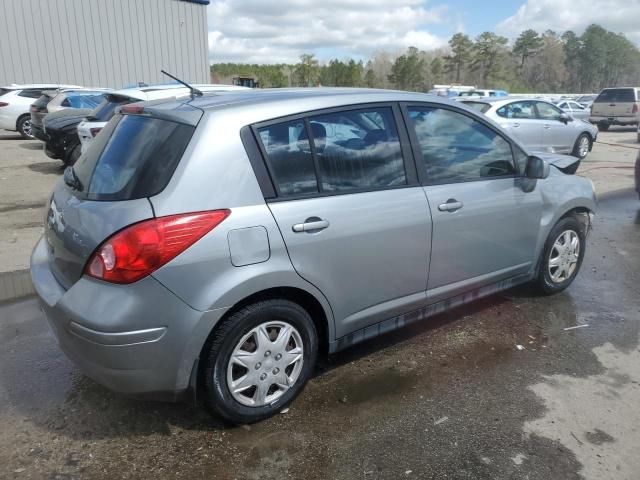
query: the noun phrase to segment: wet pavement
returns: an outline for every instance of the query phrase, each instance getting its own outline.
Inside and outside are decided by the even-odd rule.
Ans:
[[[323,361],[315,377],[287,413],[250,427],[225,426],[201,409],[187,405],[143,402],[113,394],[85,377],[61,354],[33,299],[0,306],[0,478],[38,478],[55,479],[94,478],[319,479],[604,479],[640,479],[640,351],[638,346],[640,315],[640,202],[632,190],[622,190],[602,197],[580,276],[568,291],[552,297],[541,297],[526,287],[516,288],[348,350]]]

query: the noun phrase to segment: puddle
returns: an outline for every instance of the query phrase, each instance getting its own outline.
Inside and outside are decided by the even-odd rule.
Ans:
[[[535,435],[557,441],[573,452],[582,465],[581,474],[588,479],[635,479],[640,471],[640,458],[637,454],[637,446],[640,440],[640,349],[635,349],[625,354],[609,343],[596,348],[592,351],[604,369],[602,373],[581,378],[565,375],[546,376],[543,382],[534,385],[529,388],[544,402],[547,412],[542,418],[525,423],[525,433],[530,436]]]

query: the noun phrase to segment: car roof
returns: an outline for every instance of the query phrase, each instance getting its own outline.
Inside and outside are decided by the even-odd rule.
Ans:
[[[10,90],[40,89],[48,89],[71,88],[84,88],[77,85],[71,85],[51,83],[49,84],[13,84],[5,86],[0,87],[0,88]]]
[[[149,100],[172,97],[176,95],[187,95],[191,92],[188,88],[180,84],[169,84],[167,85],[159,85],[129,88],[117,90],[110,92],[114,95],[131,98],[144,101]],[[193,84],[192,86],[204,92],[239,91],[253,90],[251,88],[232,85],[212,84]]]
[[[356,108],[368,103],[413,102],[440,104],[460,107],[459,103],[447,98],[439,97],[424,93],[364,88],[321,88],[255,89],[239,92],[224,92],[224,94],[209,94],[191,99],[177,99],[145,105],[145,110],[153,111],[166,116],[172,109],[175,116],[188,115],[188,106],[208,113],[228,111],[230,115],[237,115],[246,125],[311,111],[352,105]]]
[[[243,91],[233,91],[227,92],[223,95],[210,94],[195,98],[187,103],[193,106],[205,110],[224,108],[236,105],[246,104],[302,103],[306,101],[326,104],[326,108],[333,106],[347,105],[351,103],[357,104],[370,102],[415,101],[443,103],[452,105],[456,104],[445,97],[440,97],[423,93],[379,89],[326,87],[318,88],[284,88],[262,89],[250,89]],[[175,101],[176,106],[186,102]],[[314,106],[314,109],[323,108]]]

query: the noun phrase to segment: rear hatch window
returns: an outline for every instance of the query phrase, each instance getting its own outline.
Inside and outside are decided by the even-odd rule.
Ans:
[[[130,98],[117,95],[107,95],[105,100],[97,106],[90,116],[86,118],[90,121],[101,122],[107,122],[114,116],[116,108],[133,102],[138,101]]]
[[[51,96],[47,94],[44,94],[41,96],[32,104],[31,111],[36,112],[42,112],[46,111],[48,103],[52,100],[52,96]]]
[[[604,90],[599,94],[594,103],[617,103],[634,102],[636,101],[635,90],[632,88],[622,88],[618,89],[608,89]]]
[[[463,102],[463,104],[472,109],[477,111],[481,113],[485,113],[490,109],[491,105],[486,103],[480,102],[474,102],[467,101]]]
[[[0,96],[2,96],[11,91],[12,91],[11,89],[1,88],[0,89]]]
[[[85,154],[78,161],[73,168],[82,188],[76,196],[89,200],[111,201],[130,200],[153,196],[159,193],[165,188],[180,160],[194,132],[195,127],[169,120],[139,115],[125,115],[117,114],[97,137]]]

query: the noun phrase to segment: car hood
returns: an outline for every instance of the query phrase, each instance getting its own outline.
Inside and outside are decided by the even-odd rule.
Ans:
[[[541,151],[535,151],[531,153],[540,158],[562,171],[563,171],[581,160],[575,157],[569,155],[559,154]]]

